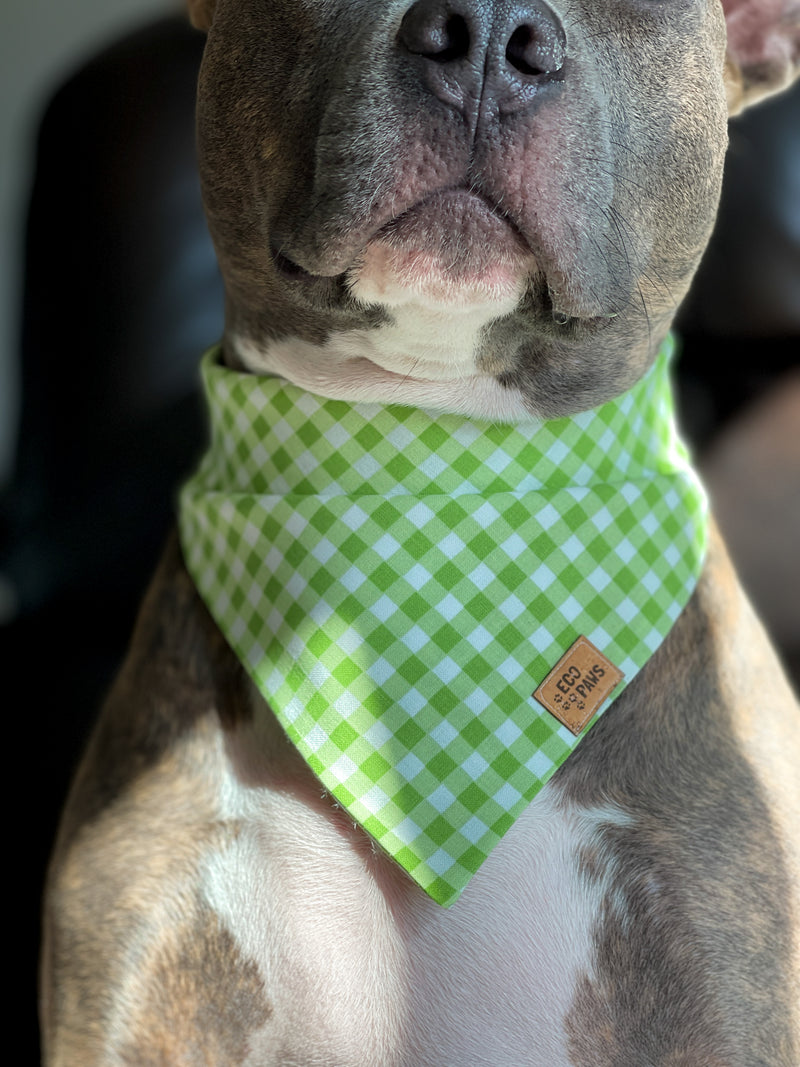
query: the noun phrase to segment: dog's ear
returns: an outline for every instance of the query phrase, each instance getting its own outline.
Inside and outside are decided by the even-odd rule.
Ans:
[[[215,5],[215,0],[187,0],[190,20],[195,27],[205,32],[209,29],[212,21]]]
[[[800,69],[800,0],[722,0],[728,30],[728,52],[726,76],[729,108],[732,115],[763,98],[788,86],[797,76]]]

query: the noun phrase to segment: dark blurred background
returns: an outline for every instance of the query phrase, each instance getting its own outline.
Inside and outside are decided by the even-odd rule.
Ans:
[[[175,489],[202,449],[205,431],[196,386],[197,360],[222,330],[222,290],[201,209],[193,146],[193,96],[203,39],[179,16],[161,19],[101,50],[54,91],[39,119],[24,238],[19,253],[23,271],[16,350],[21,399],[12,476],[0,492],[0,664],[13,726],[9,753],[19,767],[15,794],[25,796],[20,847],[24,870],[19,901],[29,951],[22,962],[26,1044],[35,1031],[33,984],[41,882],[63,794],[98,706],[124,651],[139,600],[173,517]],[[716,235],[679,322],[683,341],[678,380],[683,425],[707,478],[742,573],[796,680],[800,676],[800,384],[800,90],[733,122],[725,194]]]

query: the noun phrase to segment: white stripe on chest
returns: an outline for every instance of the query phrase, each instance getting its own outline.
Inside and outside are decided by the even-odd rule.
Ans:
[[[451,910],[436,905],[321,796],[306,770],[281,775],[274,760],[262,760],[265,714],[261,712],[260,727],[232,740],[221,817],[238,820],[242,829],[233,845],[209,859],[204,886],[206,897],[236,939],[241,950],[258,963],[274,1013],[270,1021],[253,1040],[247,1064],[299,1063],[307,1067],[436,1067],[462,1063],[471,1067],[567,1067],[570,1063],[563,1024],[579,977],[592,973],[592,936],[612,872],[608,864],[602,878],[602,826],[624,824],[626,816],[612,807],[587,810],[559,803],[558,789],[549,783],[508,833]],[[594,874],[591,884],[581,873],[581,856],[592,855]]]

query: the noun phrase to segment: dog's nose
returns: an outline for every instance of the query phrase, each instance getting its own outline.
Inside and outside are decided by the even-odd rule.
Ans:
[[[543,0],[491,3],[481,0],[418,0],[405,13],[399,29],[398,42],[401,51],[419,66],[425,85],[440,99],[462,111],[471,111],[481,103],[487,106],[496,105],[503,113],[525,107],[542,85],[562,78],[566,52],[566,36],[561,19]]]

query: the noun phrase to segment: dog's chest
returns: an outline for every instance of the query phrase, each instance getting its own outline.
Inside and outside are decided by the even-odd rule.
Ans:
[[[203,895],[233,936],[242,955],[257,965],[270,1009],[269,1021],[251,1036],[248,1064],[283,1063],[439,1067],[443,1064],[521,1063],[553,1067],[570,1064],[565,1023],[579,979],[592,971],[593,932],[607,891],[607,880],[596,875],[602,825],[623,820],[617,811],[580,809],[560,803],[557,786],[547,785],[451,910],[433,903],[322,795],[310,775],[287,752],[285,765],[253,757],[252,738],[241,736],[228,746],[232,757],[221,800],[224,818],[236,820],[242,828],[232,844],[208,858]],[[595,861],[592,882],[581,873],[589,857]]]

